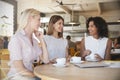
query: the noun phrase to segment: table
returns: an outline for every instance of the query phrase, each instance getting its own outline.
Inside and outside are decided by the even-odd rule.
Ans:
[[[51,64],[44,64],[46,65],[41,65],[34,68],[34,74],[39,77],[43,79],[41,80],[120,80],[120,68],[110,68],[106,67],[92,68],[79,68],[73,65],[74,64],[69,64],[68,67],[55,67]]]

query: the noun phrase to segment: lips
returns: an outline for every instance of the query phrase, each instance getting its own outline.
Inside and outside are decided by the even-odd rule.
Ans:
[[[93,34],[93,31],[89,31],[89,34]]]

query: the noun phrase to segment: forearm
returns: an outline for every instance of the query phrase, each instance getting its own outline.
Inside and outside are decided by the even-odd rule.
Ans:
[[[80,55],[83,61],[84,59],[85,61],[85,57],[88,55],[83,51],[85,50],[81,50],[81,55]]]
[[[111,60],[111,55],[110,54],[106,54],[105,56],[105,60]]]
[[[35,75],[33,74],[34,73],[27,70],[22,70],[22,72],[20,74],[24,76],[35,77]]]
[[[42,57],[42,61],[45,63],[49,63],[48,53],[46,45],[44,39],[42,38],[43,39],[38,39],[40,40],[43,52]]]
[[[83,53],[82,55],[81,53],[81,59],[84,60],[85,60],[85,58],[87,55]]]
[[[34,76],[33,72],[27,70],[24,65],[22,61],[23,60],[17,60],[13,62],[14,68],[15,66],[16,71],[22,75],[27,76],[34,77]]]

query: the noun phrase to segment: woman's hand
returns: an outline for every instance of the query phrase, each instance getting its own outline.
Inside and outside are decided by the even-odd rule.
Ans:
[[[50,63],[53,63],[51,64],[56,63],[56,58],[55,58],[51,60],[50,59]]]
[[[84,57],[91,54],[91,51],[89,50],[85,50],[83,54],[83,58]]]
[[[99,54],[95,54],[95,58],[99,61],[103,60]]]
[[[39,31],[35,31],[34,33],[36,37],[40,40],[41,39],[43,39],[43,33]]]

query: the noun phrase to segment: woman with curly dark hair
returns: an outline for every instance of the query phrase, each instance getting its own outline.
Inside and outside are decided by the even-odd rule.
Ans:
[[[108,27],[106,22],[103,18],[99,17],[90,17],[87,21],[86,25],[87,27],[87,32],[89,36],[86,37],[82,39],[81,44],[81,48],[82,58],[89,61],[97,61],[106,60],[110,59],[110,55],[112,44],[112,39],[111,41],[108,37]]]

